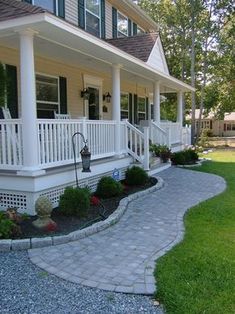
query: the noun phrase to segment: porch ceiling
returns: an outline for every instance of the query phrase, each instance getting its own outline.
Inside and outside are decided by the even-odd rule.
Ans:
[[[192,87],[178,80],[159,71],[153,69],[145,63],[116,48],[102,40],[97,38],[74,26],[48,13],[44,13],[32,16],[5,21],[0,23],[0,45],[6,45],[18,49],[19,47],[19,37],[17,33],[21,30],[30,28],[36,31],[35,40],[35,54],[78,66],[82,66],[97,70],[111,75],[111,65],[119,63],[122,67],[122,79],[130,80],[143,85],[152,89],[153,82],[157,80],[161,81],[161,92],[171,92],[179,90],[186,92],[193,91]]]

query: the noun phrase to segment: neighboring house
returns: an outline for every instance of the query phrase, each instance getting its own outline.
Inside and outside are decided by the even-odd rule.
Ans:
[[[212,135],[214,136],[227,137],[231,137],[235,136],[235,112],[227,113],[224,114],[224,119],[222,120],[217,119],[215,113],[211,111],[207,115],[205,112],[202,114],[201,121],[201,130],[204,129],[208,129],[210,130]],[[199,127],[199,116],[200,110],[196,109],[195,113],[196,127],[196,133]],[[188,119],[191,119],[191,116],[188,116]]]
[[[75,131],[83,132],[92,154],[92,165],[90,174],[79,172],[79,180],[81,184],[94,187],[101,175],[111,175],[116,167],[122,177],[126,168],[135,160],[142,164],[145,169],[149,169],[149,138],[152,142],[165,144],[177,150],[189,143],[190,129],[183,128],[182,97],[184,92],[191,92],[194,88],[170,76],[156,23],[134,3],[129,0],[116,1],[112,0],[34,0],[30,1],[0,0],[0,62],[4,64],[8,81],[4,106],[9,108],[11,117],[0,120],[0,187],[1,207],[15,206],[30,213],[34,213],[34,204],[39,195],[47,195],[55,207],[66,185],[74,185],[73,156],[71,137]],[[178,94],[178,114],[176,123],[161,121],[160,116],[160,92]],[[77,142],[77,157],[80,161],[79,152],[83,146],[80,138]]]

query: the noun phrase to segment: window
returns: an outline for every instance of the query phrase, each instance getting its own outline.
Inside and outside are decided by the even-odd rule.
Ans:
[[[144,97],[138,97],[138,122],[141,120],[146,120],[146,101]]]
[[[100,37],[100,17],[101,13],[100,0],[86,0],[85,3],[85,8],[86,30],[90,33],[98,37]]]
[[[58,112],[60,111],[59,100],[59,78],[55,77],[38,74],[36,76],[36,90],[37,108],[37,112],[38,118],[53,118],[54,116],[54,111]]]
[[[117,23],[118,37],[128,36],[128,18],[119,12],[117,14]]]
[[[137,34],[144,34],[145,32],[141,27],[137,25]]]
[[[42,7],[46,9],[51,12],[56,14],[57,10],[57,1],[51,0],[33,0],[32,2],[34,5]]]
[[[121,119],[128,119],[129,117],[129,109],[128,111],[129,103],[129,95],[124,93],[122,93],[121,96]]]
[[[227,124],[227,131],[231,131],[232,127],[231,129],[231,124]]]

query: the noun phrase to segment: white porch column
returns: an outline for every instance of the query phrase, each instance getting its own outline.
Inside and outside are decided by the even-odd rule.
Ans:
[[[115,149],[116,155],[120,155],[121,147],[120,128],[121,112],[121,108],[120,101],[121,103],[120,95],[121,91],[120,90],[120,70],[121,66],[119,65],[112,65],[112,120],[116,120],[116,127],[115,132],[116,130],[115,137]]]
[[[180,123],[181,128],[183,125],[183,92],[181,91],[180,90],[177,94],[177,122]]]
[[[154,83],[153,94],[153,98],[154,114],[154,122],[156,122],[159,126],[160,122],[160,83],[161,82],[157,81]]]
[[[34,50],[33,43],[34,31],[30,30],[20,32],[20,79],[21,101],[22,128],[23,146],[23,162],[24,166],[23,171],[32,172],[38,169],[38,148],[37,125],[36,101],[35,80],[34,57]]]

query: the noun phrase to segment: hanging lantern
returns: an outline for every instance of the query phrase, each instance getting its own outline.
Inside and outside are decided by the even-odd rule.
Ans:
[[[82,161],[82,165],[83,169],[82,172],[91,172],[90,167],[91,153],[90,153],[87,145],[85,143],[85,145],[80,152]]]

